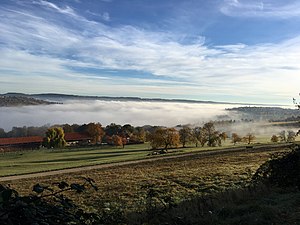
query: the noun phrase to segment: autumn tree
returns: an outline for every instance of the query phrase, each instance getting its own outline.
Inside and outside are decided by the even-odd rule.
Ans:
[[[201,143],[199,144],[203,147],[207,141],[207,140],[204,130],[200,127],[195,127],[193,130],[193,142],[195,143],[196,147],[198,147],[198,143]]]
[[[215,129],[213,122],[209,122],[204,124],[203,129],[205,136],[206,136],[207,144],[210,147],[214,147],[218,144],[219,145],[221,145],[220,133],[217,131]]]
[[[288,131],[287,138],[287,142],[294,142],[295,141],[296,133],[293,131]]]
[[[66,143],[65,139],[64,138],[64,130],[60,127],[53,127],[55,128],[50,128],[46,131],[44,140],[43,141],[43,145],[48,148],[61,148],[65,147]]]
[[[224,143],[228,137],[227,133],[225,132],[221,132],[223,133],[219,133],[221,134],[219,135],[222,141],[223,139]]]
[[[279,141],[279,137],[276,135],[272,135],[271,140],[271,142],[277,143]]]
[[[242,138],[236,133],[232,133],[231,138],[233,144],[235,145],[237,143],[242,141]]]
[[[106,126],[105,129],[105,131],[106,135],[110,136],[117,135],[121,135],[122,130],[122,126],[120,125],[114,124],[116,123],[111,123],[111,124]]]
[[[187,143],[189,143],[192,139],[192,129],[190,127],[186,126],[183,127],[183,128],[179,130],[180,142],[183,146],[183,148],[185,147]]]
[[[279,133],[279,138],[281,142],[287,142],[287,140],[286,131],[284,130]]]
[[[6,137],[6,133],[4,129],[2,128],[0,128],[0,138],[2,138]]]
[[[156,148],[162,147],[166,150],[171,147],[177,147],[180,141],[179,134],[177,130],[173,128],[158,128],[151,134],[149,136],[151,147],[154,149],[158,149]]]
[[[99,123],[89,123],[87,126],[86,131],[93,139],[92,138],[92,143],[96,144],[97,143],[101,143],[103,137],[105,133],[103,129],[101,124]]]
[[[248,144],[249,144],[253,141],[254,141],[256,137],[254,135],[250,133],[247,134],[247,135],[242,138],[242,140]]]
[[[121,133],[122,137],[127,137],[125,138],[130,137],[131,137],[135,129],[132,125],[128,124],[126,124],[122,126],[121,129]]]
[[[74,132],[74,130],[72,126],[68,124],[63,124],[65,125],[62,125],[64,132],[65,133],[70,133]]]
[[[113,145],[118,146],[123,146],[124,148],[123,139],[123,138],[117,135],[113,135],[112,137],[112,141]]]
[[[131,137],[130,138],[131,141],[137,143],[144,143],[146,139],[146,133],[144,129],[145,128],[140,127],[136,127],[133,132]]]

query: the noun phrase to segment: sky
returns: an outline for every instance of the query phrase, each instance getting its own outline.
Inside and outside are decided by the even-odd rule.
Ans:
[[[229,102],[282,104],[292,104],[292,97],[298,97],[300,78],[300,1],[294,0],[0,0],[0,93],[12,92],[35,93],[56,93],[107,96],[133,96],[147,98],[187,99]]]

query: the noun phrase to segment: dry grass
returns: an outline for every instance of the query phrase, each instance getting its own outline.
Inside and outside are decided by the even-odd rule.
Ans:
[[[168,196],[176,202],[192,198],[200,195],[220,192],[229,188],[238,188],[243,186],[248,182],[251,175],[261,164],[269,158],[270,151],[262,150],[258,152],[229,153],[217,155],[190,157],[186,157],[175,159],[169,159],[147,163],[124,166],[75,173],[38,178],[26,179],[7,182],[22,194],[29,193],[33,184],[37,183],[50,184],[54,182],[65,180],[70,183],[80,180],[81,176],[89,177],[94,179],[99,188],[97,192],[90,190],[81,195],[72,196],[79,204],[92,211],[107,207],[106,203],[118,205],[127,211],[132,211],[142,209],[145,203],[148,189],[142,186],[151,186],[158,190],[162,198]]]

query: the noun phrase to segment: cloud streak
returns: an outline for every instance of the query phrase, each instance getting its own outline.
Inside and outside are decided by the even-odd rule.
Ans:
[[[159,31],[151,31],[130,25],[125,25],[112,27],[99,22],[92,21],[85,18],[68,5],[62,6],[46,1],[35,1],[34,5],[16,9],[0,7],[1,20],[0,25],[0,51],[2,58],[0,62],[1,73],[0,82],[18,80],[16,83],[23,82],[24,86],[23,90],[31,92],[57,92],[85,94],[102,94],[111,95],[112,91],[117,95],[152,97],[161,95],[165,97],[174,97],[181,96],[194,99],[227,101],[234,98],[235,102],[246,101],[254,102],[256,98],[261,102],[283,101],[299,91],[294,84],[300,82],[299,72],[300,36],[274,44],[266,43],[249,46],[241,43],[219,46],[205,44],[205,38],[200,36],[197,42],[181,43],[182,36],[167,32]],[[221,11],[228,14],[238,8],[248,11],[266,10],[266,5],[261,6],[257,3],[243,3],[237,1],[227,1]],[[130,75],[114,77],[104,72],[92,73],[96,70],[133,71],[141,74],[138,78]],[[0,88],[4,91],[13,91],[14,85],[6,85]],[[52,86],[38,85],[48,80],[58,85]],[[103,18],[109,20],[111,16],[102,14]],[[51,16],[53,11],[59,13],[55,17]],[[38,7],[40,11],[33,11],[32,7]],[[143,77],[144,72],[152,76]],[[86,72],[79,72],[78,67]]]
[[[286,19],[291,18],[300,17],[300,3],[297,1],[291,1],[293,2],[288,1],[283,3],[283,4],[278,1],[270,1],[256,0],[252,1],[248,0],[225,0],[223,5],[221,5],[220,10],[222,13],[228,16],[239,17],[245,17],[268,18],[277,18]]]

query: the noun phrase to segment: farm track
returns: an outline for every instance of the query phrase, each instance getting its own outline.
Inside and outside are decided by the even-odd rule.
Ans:
[[[184,159],[206,157],[229,154],[233,154],[245,152],[264,152],[277,150],[289,147],[294,144],[286,143],[288,144],[264,145],[255,146],[252,148],[246,148],[245,146],[241,147],[231,148],[227,148],[215,150],[210,150],[202,151],[191,153],[185,153],[167,156],[167,155],[160,156],[156,156],[146,159],[119,162],[89,166],[78,167],[74,168],[69,168],[60,170],[56,170],[34,173],[20,175],[16,175],[0,177],[0,182],[32,178],[39,177],[52,176],[62,174],[74,173],[78,172],[116,167],[134,165],[136,164],[149,163],[156,161],[162,161],[178,159]]]

